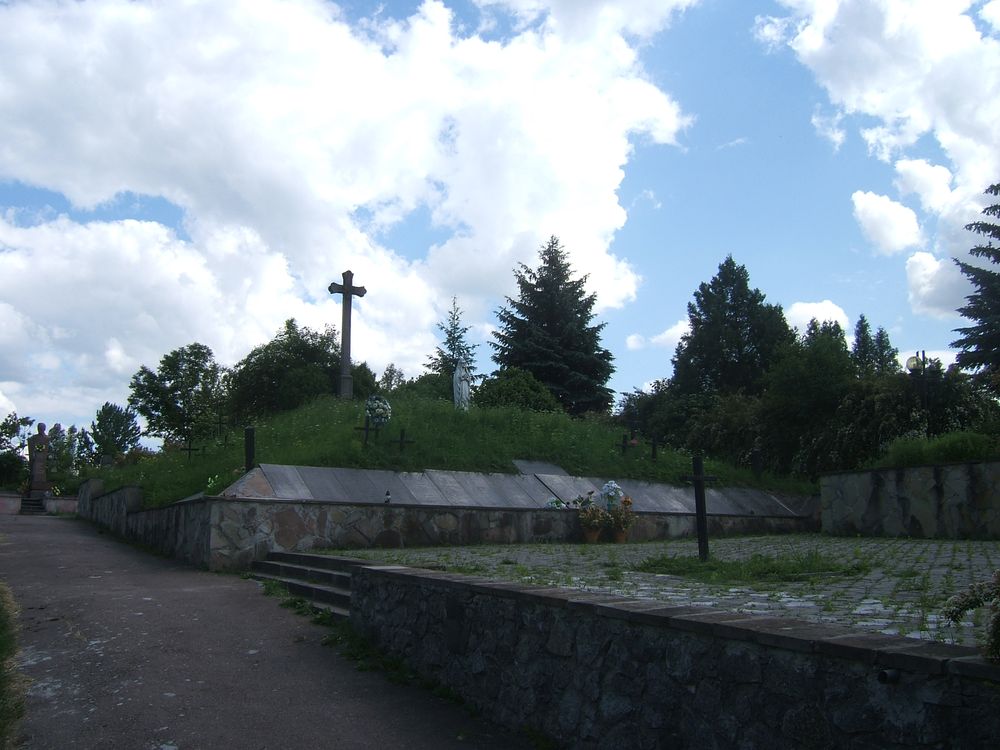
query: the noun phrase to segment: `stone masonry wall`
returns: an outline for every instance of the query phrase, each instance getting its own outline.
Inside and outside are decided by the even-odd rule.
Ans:
[[[544,589],[389,566],[360,565],[353,571],[352,624],[386,651],[405,660],[415,670],[452,688],[467,702],[502,725],[537,730],[567,746],[583,748],[993,748],[1000,733],[1000,668],[983,661],[973,649],[889,636],[859,634],[831,626],[638,601],[557,589]]]
[[[520,543],[579,540],[581,533],[575,511],[545,509],[514,509],[390,504],[385,505],[208,498],[188,500],[157,509],[141,510],[140,488],[124,488],[102,495],[100,483],[87,484],[80,488],[78,513],[125,538],[142,543],[163,553],[214,570],[241,570],[271,551],[306,551],[319,547],[351,548]],[[709,516],[709,532],[714,535],[800,531],[809,530],[810,519],[803,517]],[[640,513],[629,538],[638,541],[694,535],[695,525],[693,514]]]
[[[1000,539],[1000,462],[982,462],[946,465],[832,474],[821,478],[822,531],[833,534],[908,536],[919,538]]]

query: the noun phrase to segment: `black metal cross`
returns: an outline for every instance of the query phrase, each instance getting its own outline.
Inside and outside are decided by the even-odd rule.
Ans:
[[[339,284],[334,282],[329,285],[328,289],[331,294],[343,294],[342,310],[341,373],[341,398],[351,399],[353,395],[353,388],[351,372],[350,342],[351,338],[351,316],[352,300],[353,296],[362,297],[366,294],[366,288],[362,286],[353,286],[353,272],[349,270],[342,273],[343,282]]]
[[[707,561],[709,556],[708,544],[707,515],[705,491],[705,482],[716,481],[716,477],[704,475],[703,457],[697,455],[692,457],[693,475],[680,477],[684,481],[688,481],[693,483],[695,491],[696,524],[699,550],[699,559],[703,562]]]
[[[413,439],[405,439],[405,429],[400,429],[400,436],[398,441],[398,445],[400,452],[402,452],[406,444],[411,444],[415,442]]]
[[[369,435],[372,432],[378,434],[380,428],[371,426],[370,421],[370,417],[366,414],[365,419],[364,426],[353,428],[357,431],[362,431],[364,434],[364,446],[367,446]]]
[[[188,441],[186,446],[179,450],[187,452],[187,456],[189,463],[191,459],[192,453],[201,451],[204,449],[199,447],[198,448],[192,447],[191,441]]]

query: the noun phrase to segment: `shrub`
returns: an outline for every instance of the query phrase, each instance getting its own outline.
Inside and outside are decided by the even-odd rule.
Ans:
[[[879,468],[901,468],[926,465],[988,460],[1000,458],[1000,446],[995,438],[984,434],[969,432],[952,432],[930,439],[909,436],[896,439],[889,445],[881,459],[874,465]]]
[[[532,375],[526,371],[516,368],[506,368],[497,372],[494,376],[487,379],[477,388],[472,401],[477,406],[487,408],[510,407],[539,412],[557,412],[562,410],[560,404],[546,387]]]

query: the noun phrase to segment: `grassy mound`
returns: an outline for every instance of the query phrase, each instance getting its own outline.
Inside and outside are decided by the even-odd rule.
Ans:
[[[573,419],[564,414],[531,412],[504,408],[456,411],[449,402],[409,397],[392,398],[392,420],[365,444],[360,428],[364,422],[364,404],[329,397],[292,411],[282,413],[256,425],[256,462],[261,463],[416,471],[428,469],[511,473],[513,458],[553,462],[574,475],[638,479],[677,484],[680,476],[691,472],[690,456],[660,448],[656,462],[651,459],[651,448],[642,442],[621,454],[622,428],[606,418]],[[89,475],[103,478],[107,489],[131,484],[143,486],[146,506],[163,505],[202,491],[209,495],[221,491],[243,473],[244,451],[242,431],[231,434],[189,457],[185,451],[167,451],[141,459],[136,464],[90,471]],[[717,477],[721,486],[755,487],[798,494],[815,493],[814,484],[765,476],[756,478],[748,471],[706,460],[706,471]],[[399,447],[400,432],[411,442]]]

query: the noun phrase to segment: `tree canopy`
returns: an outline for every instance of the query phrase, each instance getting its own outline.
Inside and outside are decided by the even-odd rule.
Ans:
[[[240,421],[254,417],[294,408],[323,394],[336,393],[339,382],[340,348],[335,328],[328,325],[322,333],[304,326],[300,327],[294,319],[289,319],[271,341],[256,347],[234,367],[230,376],[229,391],[230,410]]]
[[[956,264],[973,285],[973,292],[966,297],[966,304],[957,311],[974,324],[956,329],[960,336],[952,345],[960,350],[955,361],[961,367],[981,374],[991,381],[994,388],[1000,389],[1000,313],[1000,272],[956,259]],[[985,220],[967,224],[966,229],[986,238],[986,243],[977,245],[969,251],[972,256],[986,260],[995,265],[1000,263],[1000,247],[994,246],[993,240],[1000,241],[1000,224]],[[983,215],[994,218],[1000,217],[1000,203],[995,203],[982,210]],[[1000,196],[1000,182],[987,188],[985,193],[992,196]]]
[[[194,343],[174,350],[163,356],[155,372],[144,366],[132,377],[128,402],[147,422],[146,434],[163,438],[166,442],[181,444],[205,437],[213,432],[218,414],[224,403],[223,369],[216,363],[211,348],[199,343]]]
[[[573,279],[565,250],[553,235],[540,250],[540,263],[536,270],[522,264],[514,271],[519,293],[517,299],[507,297],[507,304],[497,312],[500,326],[490,344],[494,351],[493,359],[502,368],[519,368],[529,373],[545,386],[567,412],[577,414],[593,411],[608,411],[613,394],[606,385],[614,369],[610,352],[601,346],[600,337],[604,324],[592,324],[596,296],[585,292],[586,277]]]
[[[478,344],[468,344],[467,334],[471,327],[462,325],[462,312],[457,303],[457,298],[453,297],[451,307],[446,321],[437,323],[437,327],[444,335],[443,346],[438,346],[425,366],[432,372],[451,379],[459,361],[464,361],[470,374],[474,374],[476,370],[474,358]]]
[[[106,401],[95,415],[95,419],[91,424],[91,434],[97,456],[113,457],[123,455],[138,446],[141,434],[141,430],[136,419],[137,415],[132,407],[123,407]]]
[[[794,340],[794,336],[787,324],[780,305],[765,304],[765,296],[759,289],[750,289],[747,269],[727,256],[712,279],[699,285],[688,308],[689,331],[682,336],[674,355],[672,385],[679,395],[699,394],[759,393],[762,387],[762,378],[782,348]]]

